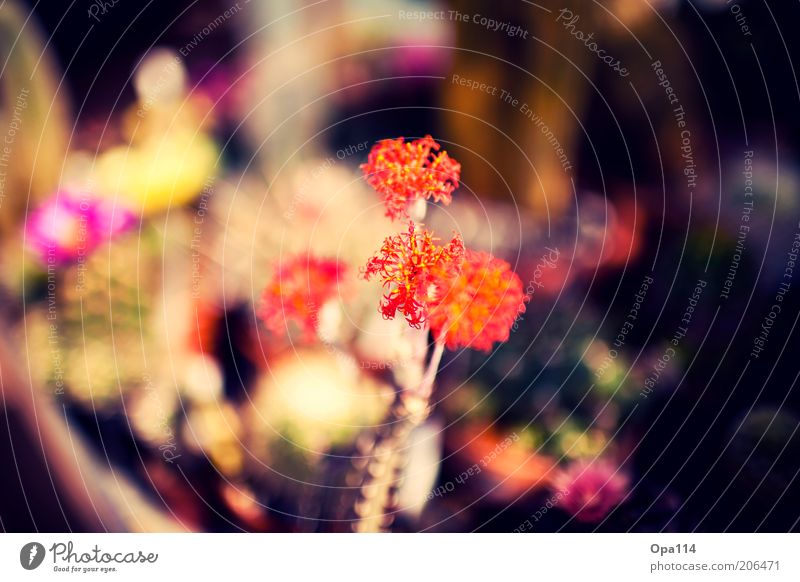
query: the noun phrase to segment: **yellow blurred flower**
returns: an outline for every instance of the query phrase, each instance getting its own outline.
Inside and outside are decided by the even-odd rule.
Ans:
[[[205,134],[180,130],[152,138],[134,146],[117,146],[103,153],[97,161],[93,178],[96,190],[100,195],[119,196],[120,201],[132,210],[146,215],[158,212],[174,206],[181,206],[193,200],[202,190],[214,172],[218,156],[217,145]]]
[[[565,430],[558,435],[558,440],[560,452],[566,457],[574,459],[592,457],[598,456],[604,450],[607,440],[604,434],[600,431],[583,431],[576,428]]]

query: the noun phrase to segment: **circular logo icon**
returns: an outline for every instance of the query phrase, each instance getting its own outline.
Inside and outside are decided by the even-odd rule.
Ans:
[[[20,562],[23,568],[27,570],[33,570],[40,566],[45,557],[45,549],[43,545],[37,542],[30,542],[23,546],[20,552]]]

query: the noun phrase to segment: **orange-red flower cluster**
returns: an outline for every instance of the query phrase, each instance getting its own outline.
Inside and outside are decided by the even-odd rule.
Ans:
[[[466,347],[488,351],[495,342],[506,341],[516,317],[525,311],[526,296],[521,282],[508,263],[489,254],[465,249],[461,237],[457,234],[446,244],[440,245],[432,233],[409,221],[407,231],[385,239],[383,245],[361,271],[366,280],[378,279],[385,290],[379,308],[384,318],[392,319],[400,312],[410,326],[417,328],[428,327],[440,343],[451,349]],[[402,138],[381,141],[370,151],[368,163],[362,165],[367,181],[384,196],[387,215],[393,218],[407,216],[409,203],[422,198],[449,203],[460,178],[460,164],[450,158],[430,136],[408,143]],[[290,321],[298,326],[305,340],[315,340],[318,334],[318,312],[327,302],[336,297],[345,267],[339,261],[308,256],[297,256],[276,266],[273,276],[263,293],[258,315],[273,333],[287,332]]]
[[[385,319],[392,319],[399,310],[412,327],[419,328],[425,323],[432,290],[436,288],[438,279],[443,276],[450,276],[457,273],[464,253],[463,242],[458,234],[447,244],[441,247],[435,243],[436,239],[427,231],[417,232],[415,225],[411,220],[407,232],[386,238],[379,252],[369,260],[363,271],[364,278],[368,280],[374,277],[378,278],[386,290],[380,305],[380,310]]]
[[[305,341],[315,341],[319,322],[318,313],[325,303],[337,296],[340,282],[346,270],[346,266],[340,261],[305,255],[297,255],[277,264],[272,277],[263,292],[260,307],[257,314],[269,330],[276,334],[287,333],[290,321],[298,326]]]
[[[495,342],[506,341],[516,317],[525,311],[525,304],[529,299],[523,290],[522,282],[507,262],[493,257],[489,253],[466,250],[458,234],[445,246],[437,246],[432,234],[427,231],[417,232],[414,223],[410,222],[408,232],[387,238],[377,255],[370,258],[362,273],[366,279],[378,278],[387,290],[379,306],[384,318],[391,319],[400,311],[412,327],[419,328],[427,324],[438,341],[443,341],[450,350],[465,347],[488,351]]]
[[[439,341],[444,341],[449,349],[469,347],[489,351],[494,342],[507,340],[516,317],[525,311],[524,303],[529,299],[523,292],[521,281],[507,263],[488,254],[465,250],[459,236],[443,247],[436,245],[432,234],[427,231],[417,232],[412,221],[407,232],[386,239],[378,254],[369,260],[363,272],[365,279],[378,278],[386,290],[379,308],[385,318],[391,319],[400,311],[411,326],[417,328],[428,325]],[[421,139],[406,143],[403,138],[384,140],[375,145],[369,155],[368,162],[361,167],[369,184],[383,195],[387,215],[393,219],[408,215],[409,203],[421,198],[449,204],[460,179],[460,165],[443,151],[439,153],[440,145],[429,135]]]
[[[508,341],[510,330],[517,316],[525,311],[525,303],[530,299],[524,292],[521,280],[506,261],[495,258],[490,254],[467,249],[459,272],[452,277],[440,278],[437,282],[437,299],[431,306],[428,319],[430,327],[437,339],[443,341],[449,349],[468,347],[479,350],[490,351],[494,342]]]
[[[408,207],[409,203],[421,198],[449,204],[452,199],[452,193],[458,186],[461,168],[458,162],[449,157],[446,151],[439,152],[441,146],[429,135],[421,139],[405,143],[404,138],[382,140],[373,147],[368,157],[367,163],[360,165],[368,183],[383,196],[386,209],[386,215],[393,219],[408,216]]]

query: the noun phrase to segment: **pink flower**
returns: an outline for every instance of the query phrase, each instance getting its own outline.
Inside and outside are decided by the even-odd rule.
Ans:
[[[70,261],[89,254],[101,244],[112,239],[130,228],[135,222],[135,216],[126,209],[115,205],[110,201],[93,197],[87,194],[79,195],[64,191],[60,191],[46,201],[29,215],[25,228],[26,243],[33,250],[38,253],[43,263],[61,263]]]
[[[554,490],[564,492],[564,496],[560,503],[561,508],[570,513],[579,521],[587,523],[598,523],[616,506],[623,501],[628,491],[629,477],[619,467],[607,460],[595,459],[597,460],[579,460],[572,463],[553,478],[552,485]]]

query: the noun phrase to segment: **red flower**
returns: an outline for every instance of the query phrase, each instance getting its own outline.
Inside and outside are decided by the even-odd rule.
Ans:
[[[276,265],[273,276],[263,292],[260,307],[257,315],[271,332],[278,334],[287,332],[288,322],[293,322],[301,329],[303,340],[312,341],[316,339],[319,320],[318,313],[325,303],[336,297],[339,291],[339,284],[347,266],[337,260],[320,258],[308,255],[298,255]]]
[[[408,232],[386,238],[379,252],[369,260],[362,273],[364,278],[368,280],[373,277],[378,277],[387,291],[380,304],[380,310],[385,319],[393,319],[399,310],[412,327],[419,328],[425,323],[428,313],[428,296],[434,276],[441,277],[445,273],[456,274],[464,252],[463,242],[457,234],[445,247],[434,244],[436,240],[429,231],[416,232],[415,224],[410,220]]]
[[[386,215],[393,219],[406,216],[409,203],[421,198],[449,204],[452,199],[452,193],[458,186],[461,168],[460,164],[448,156],[446,151],[439,153],[440,145],[429,135],[421,139],[406,143],[403,138],[382,140],[373,147],[369,155],[367,163],[360,165],[368,183],[383,196],[386,209]]]
[[[430,294],[433,298],[430,302],[429,324],[437,340],[443,339],[450,350],[465,347],[486,351],[491,350],[493,343],[507,341],[511,327],[518,315],[525,312],[525,304],[530,298],[524,294],[522,282],[506,261],[494,258],[490,253],[466,250],[460,271],[456,276],[439,275],[433,282],[434,286]]]

